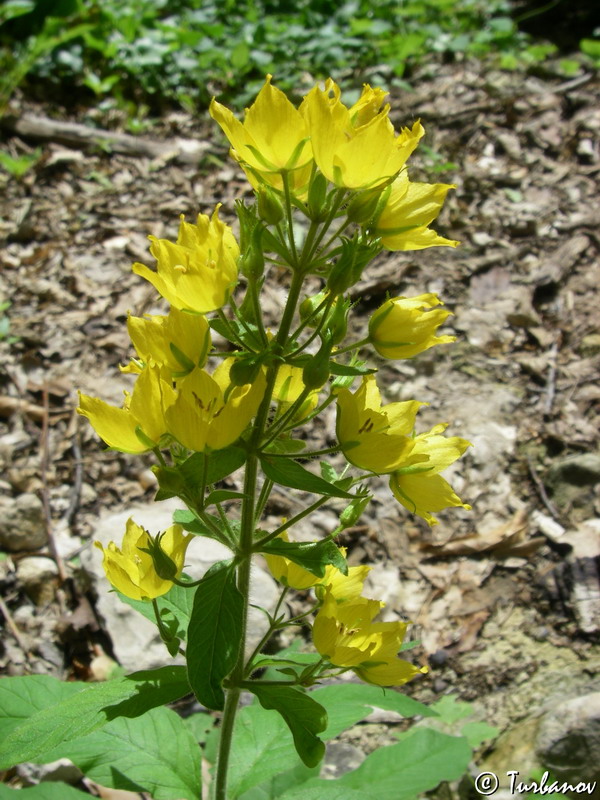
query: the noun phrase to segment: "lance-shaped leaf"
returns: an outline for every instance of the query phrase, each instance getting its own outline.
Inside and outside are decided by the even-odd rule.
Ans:
[[[357,496],[346,491],[338,486],[328,482],[304,468],[297,462],[287,458],[270,457],[263,455],[261,459],[261,466],[266,476],[271,480],[285,486],[321,495],[346,498],[353,498]]]
[[[245,463],[246,457],[245,451],[239,447],[233,446],[211,452],[208,456],[203,453],[195,453],[186,460],[179,468],[187,485],[191,488],[199,486],[203,483],[207,485],[213,484],[223,479],[239,468]]]
[[[330,540],[314,542],[287,542],[279,538],[275,538],[261,547],[261,552],[283,557],[299,565],[319,578],[325,577],[325,567],[330,564],[334,566],[344,574],[348,575],[348,566],[346,560],[334,542]]]
[[[231,561],[216,563],[206,574],[196,589],[193,608],[188,631],[187,661],[189,682],[200,703],[212,710],[222,710],[224,706],[224,693],[221,684],[234,667],[241,644],[243,608],[243,598],[236,584],[235,571]]]
[[[84,736],[119,716],[136,717],[157,706],[176,700],[191,692],[183,666],[172,666],[137,673],[100,684],[74,684],[79,690],[75,690],[73,684],[62,684],[56,680],[55,692],[49,692],[41,676],[6,678],[0,683],[0,706],[9,709],[19,697],[25,707],[30,709],[31,715],[20,719],[3,741],[0,768],[6,768],[22,762],[34,760],[53,748]]]
[[[283,718],[291,731],[296,749],[304,764],[309,767],[314,767],[322,760],[325,750],[323,742],[316,736],[327,728],[327,714],[324,708],[307,694],[300,690],[290,686],[262,685],[257,681],[250,687],[252,692],[257,696],[263,708],[277,711]]]

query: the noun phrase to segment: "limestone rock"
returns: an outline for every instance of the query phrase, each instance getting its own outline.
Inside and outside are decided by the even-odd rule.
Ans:
[[[34,493],[24,493],[13,499],[3,498],[0,507],[0,548],[13,552],[18,552],[38,549],[46,545],[48,539],[45,525],[42,502]]]

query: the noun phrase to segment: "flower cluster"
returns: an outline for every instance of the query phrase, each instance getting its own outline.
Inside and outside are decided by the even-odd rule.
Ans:
[[[324,577],[320,578],[285,557],[266,555],[266,560],[272,575],[285,586],[298,589],[314,588],[320,604],[313,626],[313,641],[317,650],[331,666],[341,669],[351,669],[360,677],[367,682],[383,686],[400,686],[419,674],[428,672],[426,667],[419,668],[397,657],[408,625],[401,622],[372,622],[383,607],[383,602],[362,597],[363,585],[371,567],[365,565],[349,567],[347,576],[333,565],[327,566]],[[345,557],[346,549],[341,547],[339,552]],[[288,541],[287,535],[283,535],[284,540]]]
[[[119,407],[82,393],[78,408],[108,447],[128,454],[155,453],[160,496],[178,496],[192,511],[188,534],[177,524],[154,537],[129,519],[122,545],[101,546],[107,577],[120,592],[137,600],[156,600],[176,583],[196,587],[203,581],[180,581],[187,546],[194,533],[213,537],[231,548],[234,558],[219,569],[237,571],[239,586],[249,585],[249,561],[254,553],[264,552],[271,572],[286,588],[313,589],[319,604],[313,627],[313,641],[329,670],[351,669],[364,680],[381,686],[398,685],[425,671],[397,658],[406,629],[405,623],[375,621],[383,603],[362,596],[368,566],[337,569],[346,554],[328,542],[318,544],[319,567],[294,543],[266,545],[294,524],[294,519],[269,534],[257,529],[270,494],[276,483],[350,501],[330,539],[357,520],[369,501],[368,480],[385,474],[396,501],[431,525],[438,523],[433,514],[449,507],[468,508],[440,473],[453,464],[470,445],[464,438],[446,435],[443,422],[417,433],[417,418],[423,402],[412,400],[384,404],[373,372],[359,358],[360,349],[369,344],[383,359],[408,359],[456,337],[438,332],[451,315],[436,294],[389,296],[371,316],[365,338],[347,343],[353,299],[347,291],[358,282],[365,267],[383,248],[392,251],[458,245],[429,227],[440,212],[451,185],[411,182],[406,163],[425,133],[419,120],[396,133],[382,89],[365,86],[356,104],[343,105],[339,87],[331,80],[310,90],[297,108],[268,78],[242,121],[214,99],[209,110],[229,140],[232,155],[244,170],[256,194],[256,204],[237,203],[239,238],[219,216],[221,206],[191,223],[181,217],[176,239],[149,237],[154,266],[134,263],[133,271],[150,283],[170,307],[167,313],[140,317],[128,315],[127,327],[135,354],[122,370],[135,382]],[[261,293],[270,268],[291,271],[289,295],[276,332],[267,328],[262,317]],[[336,443],[322,451],[306,451],[306,439],[293,433],[332,403],[336,404]],[[327,464],[320,479],[307,469],[308,457],[341,452],[355,471],[341,477]],[[218,482],[244,464],[247,470],[243,492],[223,488]],[[228,521],[226,502],[242,502],[240,520]],[[322,285],[305,287],[306,276],[317,276]],[[252,673],[252,664],[235,669],[236,676]],[[212,333],[218,334],[218,350],[213,347]],[[230,651],[245,654],[238,642]]]
[[[265,184],[277,190],[287,189],[299,200],[311,200],[311,193],[316,191],[319,175],[339,189],[350,190],[360,206],[372,212],[362,214],[361,224],[373,235],[379,237],[384,248],[391,250],[413,250],[437,246],[456,246],[458,242],[440,236],[428,227],[439,213],[447,193],[454,185],[411,182],[405,168],[407,160],[417,147],[425,132],[419,121],[397,134],[389,118],[390,105],[385,103],[386,91],[365,85],[358,101],[349,108],[342,103],[340,89],[332,79],[327,80],[323,89],[315,85],[297,109],[282,92],[273,86],[270,74],[242,123],[225,107],[213,99],[210,108],[211,115],[219,124],[231,144],[231,155],[243,168],[254,188]]]

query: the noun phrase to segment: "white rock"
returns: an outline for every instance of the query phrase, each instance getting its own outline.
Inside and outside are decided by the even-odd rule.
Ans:
[[[153,668],[171,661],[164,644],[157,633],[156,626],[121,601],[111,588],[102,568],[102,553],[97,547],[91,547],[82,554],[82,563],[97,579],[98,599],[97,608],[103,618],[114,645],[115,655],[126,670],[137,670]],[[100,517],[93,538],[106,546],[111,539],[120,546],[128,517],[132,518],[152,534],[163,531],[173,524],[173,512],[183,506],[179,501],[173,499],[150,505],[132,507],[126,511]],[[197,580],[216,562],[231,557],[231,551],[219,543],[204,537],[196,537],[190,543],[186,555],[185,572]],[[255,565],[252,574],[251,603],[273,611],[279,595],[276,582],[263,570]],[[266,615],[256,608],[251,608],[248,623],[248,649],[254,647],[267,629]]]

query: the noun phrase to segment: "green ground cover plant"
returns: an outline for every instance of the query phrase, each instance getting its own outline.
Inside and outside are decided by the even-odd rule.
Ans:
[[[406,81],[415,65],[437,58],[491,58],[496,64],[509,69],[539,64],[556,54],[556,47],[519,31],[508,0],[351,0],[341,3],[330,0],[301,0],[291,8],[276,0],[166,2],[162,0],[63,0],[57,1],[9,0],[0,12],[0,101],[6,102],[15,87],[28,77],[28,89],[33,92],[41,83],[80,91],[80,97],[89,101],[108,99],[128,108],[135,118],[133,103],[146,102],[153,111],[169,106],[183,106],[189,109],[205,108],[215,93],[241,109],[259,89],[266,73],[276,74],[281,88],[294,92],[330,75],[342,82],[349,73],[391,86]],[[558,66],[567,74],[576,74],[584,63],[595,67],[598,61],[598,38],[585,38],[578,58],[562,59]]]

